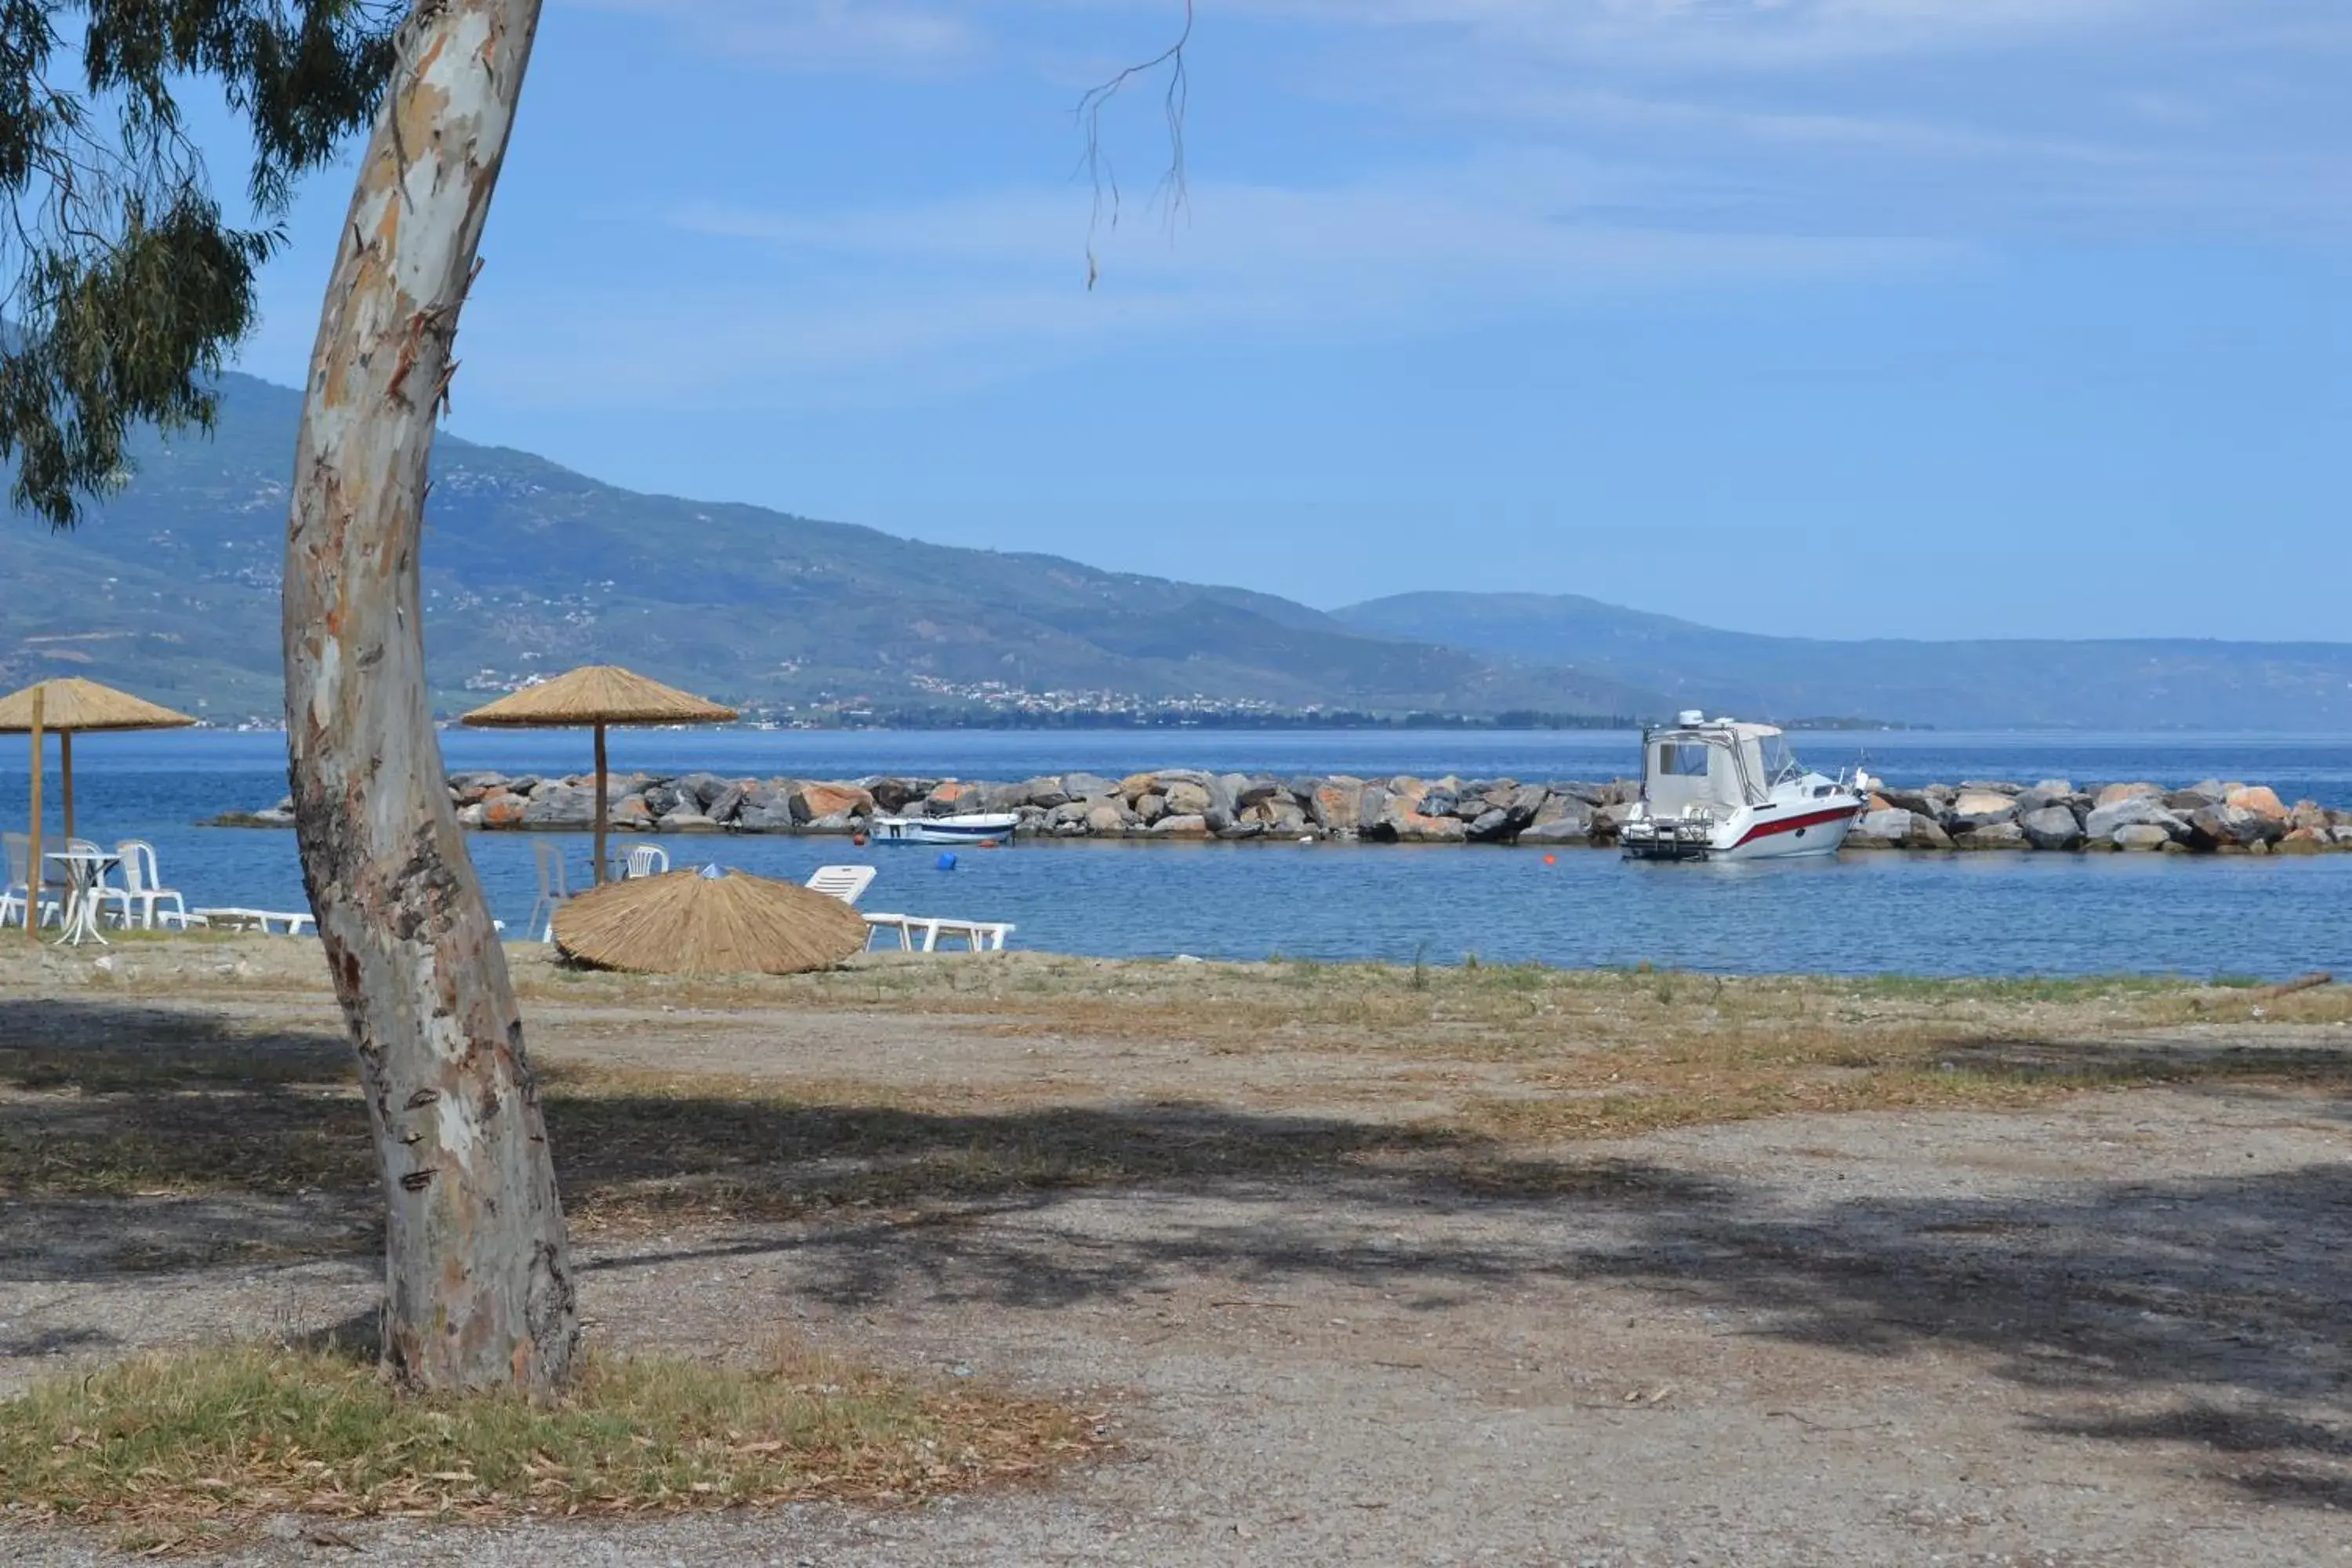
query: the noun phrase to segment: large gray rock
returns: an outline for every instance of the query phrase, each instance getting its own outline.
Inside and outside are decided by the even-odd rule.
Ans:
[[[2076,795],[2071,781],[2053,779],[2042,781],[2017,795],[2018,813],[2021,823],[2029,816],[2054,805],[2071,805]]]
[[[1075,800],[1094,800],[1110,795],[1117,791],[1117,782],[1084,772],[1061,774],[1061,787],[1069,798]]]
[[[1433,788],[1422,797],[1418,809],[1422,815],[1433,817],[1455,816],[1462,804],[1461,798],[1453,793],[1442,789]]]
[[[749,780],[725,784],[705,805],[705,814],[721,826],[732,824],[751,791]]]
[[[1009,794],[1013,797],[1010,810],[1023,805],[1031,805],[1051,811],[1066,804],[1074,798],[1060,777],[1047,775],[1032,778],[1009,787]]]
[[[1564,816],[1551,821],[1534,824],[1518,832],[1517,842],[1522,846],[1581,845],[1588,843],[1591,837],[1589,816]]]
[[[691,833],[718,831],[718,825],[708,816],[691,809],[680,808],[661,816],[656,824],[657,830],[664,833]]]
[[[1956,834],[2002,825],[2013,825],[2018,816],[2018,803],[2013,795],[1990,790],[1972,788],[1964,790],[1955,799],[1942,819]]]
[[[858,781],[874,797],[879,809],[889,814],[903,814],[908,805],[928,795],[931,786],[930,783],[885,775]]]
[[[1184,816],[1205,816],[1214,803],[1214,798],[1205,784],[1189,780],[1170,781],[1163,775],[1166,787],[1162,796],[1165,810],[1169,815]]]
[[[538,829],[586,829],[593,824],[593,790],[563,784],[542,784],[530,797],[523,815],[523,826]]]
[[[1150,831],[1153,837],[1188,837],[1204,838],[1210,836],[1211,830],[1205,816],[1194,814],[1172,814],[1161,816],[1151,826]]]
[[[672,781],[672,785],[683,796],[691,797],[698,809],[706,809],[729,785],[730,781],[707,772],[698,772],[681,776]]]
[[[2201,807],[2189,815],[2189,822],[2198,834],[2214,845],[2249,847],[2272,844],[2284,837],[2288,830],[2286,822],[2256,811],[2227,803]]]
[[[2189,825],[2165,806],[2162,796],[2154,793],[2116,793],[2126,786],[2111,786],[2097,797],[2109,804],[2095,805],[2084,821],[2084,830],[2090,839],[2117,839],[2120,828],[2130,826],[2152,826],[2164,829],[2168,836],[2186,840],[2189,834]]]
[[[790,832],[801,819],[794,813],[793,803],[795,792],[763,783],[748,791],[735,814],[732,825],[742,832]]]
[[[2034,848],[2044,850],[2069,850],[2080,847],[2085,837],[2082,823],[2068,806],[2051,804],[2025,815],[2020,819],[2019,826]]]
[[[1952,847],[1960,850],[2023,850],[2032,847],[2022,828],[2015,821],[2000,821],[1966,829],[1952,836]]]
[[[1474,842],[1496,842],[1511,837],[1511,816],[1508,811],[1498,808],[1489,808],[1469,822],[1467,837]]]
[[[1846,841],[1861,848],[1880,847],[1927,850],[1944,850],[1953,848],[1953,840],[1933,815],[1897,807],[1866,812]]]
[[[1278,780],[1261,775],[1244,781],[1241,788],[1234,792],[1234,805],[1237,810],[1252,807],[1271,801],[1286,793],[1284,784]]]
[[[1086,808],[1084,826],[1088,833],[1102,837],[1118,837],[1126,832],[1131,822],[1130,816],[1122,806],[1111,800],[1099,800]]]
[[[1573,823],[1580,834],[1588,830],[1591,816],[1596,807],[1580,797],[1568,793],[1544,788],[1542,799],[1538,802],[1530,826],[1543,826],[1562,822]]]
[[[1952,792],[1941,785],[1931,785],[1916,788],[1891,786],[1882,784],[1875,793],[1890,805],[1927,817],[1939,819],[1953,799]]]
[[[1892,849],[1907,847],[1913,823],[1917,815],[1906,808],[1891,806],[1867,812],[1858,819],[1844,842],[1849,847],[1860,849]]]
[[[2173,842],[2171,835],[2162,826],[2149,823],[2126,823],[2116,829],[2112,838],[2119,850],[2141,852],[2159,851]]]

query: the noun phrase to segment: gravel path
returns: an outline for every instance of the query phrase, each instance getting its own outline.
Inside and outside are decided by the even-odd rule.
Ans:
[[[532,1050],[545,1064],[835,1085],[913,1104],[973,1102],[1158,1140],[1164,1179],[1067,1189],[978,1188],[946,1205],[848,1208],[822,1222],[592,1233],[579,1247],[583,1310],[604,1343],[740,1349],[783,1327],[873,1361],[1060,1394],[1108,1413],[1125,1451],[1042,1492],[994,1494],[895,1513],[821,1508],[619,1525],[283,1527],[225,1561],[255,1566],[359,1561],[444,1565],[1113,1563],[2053,1564],[2352,1563],[2352,1109],[2337,1095],[2223,1084],[2080,1096],[2029,1110],[1789,1117],[1601,1143],[1521,1144],[1472,1166],[1405,1158],[1374,1131],[1518,1080],[1510,1064],[1436,1050],[1237,1049],[1230,1038],[1095,1037],[972,1014],[644,1005],[593,994],[532,1001]],[[0,1394],[30,1378],[142,1347],[326,1329],[371,1313],[379,1291],[365,1194],[0,1200]],[[78,1045],[147,1031],[173,1050],[337,1051],[335,1015],[293,943],[199,953],[127,952],[112,971],[48,954],[0,961],[1,1025]],[[2007,1050],[2344,1054],[2352,1030],[2338,1021],[2102,1035],[2086,1046],[2021,1028]],[[111,1561],[89,1536],[0,1525],[0,1563],[66,1568]],[[103,1111],[66,1095],[1,1128],[88,1138]],[[814,1182],[833,1152],[802,1148],[771,1181]],[[942,1115],[924,1133],[949,1154],[972,1118]]]
[[[1241,1180],[1020,1203],[942,1224],[696,1230],[591,1249],[583,1299],[600,1332],[621,1342],[731,1342],[749,1322],[789,1322],[858,1353],[1098,1399],[1129,1436],[1128,1453],[1043,1495],[1002,1495],[882,1515],[825,1509],[619,1527],[338,1530],[366,1559],[425,1564],[1241,1563],[2275,1564],[2352,1561],[2339,1510],[2352,1502],[2344,1260],[2352,1228],[2346,1110],[2331,1099],[2237,1091],[2105,1095],[2029,1114],[1798,1118],[1655,1136],[1588,1152],[1580,1179],[1477,1195],[1378,1173],[1280,1185]],[[368,1307],[370,1262],[225,1266],[98,1279],[10,1247],[0,1280],[0,1371],[271,1323],[316,1328]],[[158,1229],[317,1225],[302,1201],[145,1215]],[[11,1562],[62,1567],[104,1560],[85,1537],[31,1534],[7,1542]],[[353,1558],[290,1527],[232,1560],[271,1564]]]

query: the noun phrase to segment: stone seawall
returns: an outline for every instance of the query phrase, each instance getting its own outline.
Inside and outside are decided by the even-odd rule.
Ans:
[[[877,775],[849,781],[617,774],[608,780],[611,826],[617,831],[672,834],[726,832],[856,835],[877,815],[943,816],[974,812],[1017,813],[1023,835],[1062,837],[1612,846],[1636,783],[1249,775],[1170,769],[1112,779],[1080,772],[1005,783]],[[2352,848],[2352,811],[2331,812],[2305,800],[2288,806],[2270,788],[2210,780],[2179,790],[2140,782],[2080,789],[2057,779],[2031,785],[1982,780],[1909,790],[1881,786],[1848,847],[1885,849],[2307,853]],[[475,829],[585,830],[592,823],[592,777],[454,773],[448,784],[462,824]],[[218,818],[223,826],[290,826],[290,799],[268,810]]]

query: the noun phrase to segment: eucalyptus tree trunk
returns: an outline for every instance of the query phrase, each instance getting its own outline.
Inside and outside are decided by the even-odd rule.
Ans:
[[[504,956],[447,796],[424,671],[418,550],[435,420],[456,366],[451,347],[520,91],[540,0],[415,0],[344,226],[306,386],[285,569],[284,639],[290,772],[303,869],[336,988],[358,1052],[388,1207],[384,1357],[411,1386],[555,1389],[571,1373],[580,1333],[566,1239],[540,1106]]]

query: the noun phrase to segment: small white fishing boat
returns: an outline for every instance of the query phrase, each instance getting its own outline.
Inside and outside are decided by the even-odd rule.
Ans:
[[[1873,781],[1858,770],[1850,777],[1832,778],[1805,769],[1789,750],[1783,731],[1773,726],[1738,722],[1690,710],[1680,714],[1675,725],[1644,731],[1643,795],[1621,828],[1620,842],[1633,858],[1743,860],[1834,854],[1866,805]]]
[[[974,844],[982,841],[1011,841],[1020,820],[1014,813],[986,813],[929,817],[875,816],[866,829],[873,842],[936,845]]]

